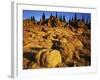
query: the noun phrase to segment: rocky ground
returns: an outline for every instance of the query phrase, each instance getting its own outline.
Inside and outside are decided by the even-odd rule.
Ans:
[[[91,34],[90,30],[83,21],[77,22],[77,28],[73,26],[72,26],[68,23],[62,22],[57,19],[54,17],[53,17],[47,21],[45,20],[37,23],[30,20],[24,20],[23,23],[23,58],[23,69],[29,69],[44,68],[48,68],[65,67],[75,67],[86,66],[90,66],[91,64]]]

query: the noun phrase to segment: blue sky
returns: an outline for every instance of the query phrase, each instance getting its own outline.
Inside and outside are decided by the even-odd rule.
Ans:
[[[56,12],[52,11],[54,12],[50,11],[41,11],[27,10],[23,10],[23,19],[28,19],[32,17],[30,16],[34,16],[37,21],[39,21],[41,18],[43,13],[45,13],[46,19],[50,17],[51,13],[53,13],[51,14],[55,16],[56,14]],[[81,19],[82,17],[83,16],[86,21],[87,17],[90,21],[91,19],[91,14],[89,13],[83,13],[70,12],[57,12],[58,17],[60,15],[64,15],[67,21],[69,21],[69,18],[70,20],[73,16],[74,18],[75,13],[76,13],[78,19]]]

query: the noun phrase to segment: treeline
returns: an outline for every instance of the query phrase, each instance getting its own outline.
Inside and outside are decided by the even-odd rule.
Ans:
[[[66,20],[65,15],[59,15],[59,18],[57,13],[56,11],[56,18],[60,20],[61,21],[66,22]],[[44,11],[42,15],[42,20],[46,20],[46,17]],[[33,16],[32,15],[30,19],[33,21],[36,21],[35,17]],[[52,14],[51,12],[50,18],[54,16]]]
[[[69,21],[66,20],[66,16],[61,14],[62,15],[58,15],[57,11],[55,17],[61,21],[62,22],[68,23],[72,26],[77,27],[79,21],[80,22],[84,22],[85,25],[88,26],[89,30],[91,26],[91,22],[89,18],[88,19],[88,16],[86,20],[84,17],[83,15],[81,19],[78,19],[77,17],[77,13],[75,13],[73,17],[69,19]],[[52,15],[52,12],[49,18],[47,19],[46,20],[46,16],[44,12],[43,13],[40,20],[45,21],[49,20],[48,19],[53,17],[55,15]],[[31,16],[30,20],[35,22],[39,22],[41,21],[36,21],[35,16]]]
[[[78,27],[78,23],[81,22],[83,22],[87,27],[88,25],[89,30],[91,26],[91,22],[88,16],[86,20],[83,15],[81,19],[78,19],[77,17],[77,13],[76,13],[73,15],[75,16],[70,19],[69,20],[69,24],[77,28]]]

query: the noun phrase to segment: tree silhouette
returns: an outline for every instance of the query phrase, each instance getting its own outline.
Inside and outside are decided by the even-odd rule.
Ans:
[[[69,19],[69,25],[71,23],[71,19]]]
[[[53,16],[51,12],[50,18]]]
[[[64,20],[62,19],[62,15],[60,15],[59,18],[60,21]]]
[[[91,20],[90,22],[89,18],[86,19],[86,24],[88,27],[88,29],[91,29]]]
[[[45,20],[45,14],[43,12],[42,19],[43,20]]]
[[[57,11],[56,13],[56,18],[58,18]]]
[[[65,15],[63,15],[63,22],[66,22]]]
[[[74,19],[73,16],[71,20],[73,23]]]
[[[35,23],[35,17],[33,16],[31,16],[31,21],[34,21]]]
[[[82,21],[85,22],[84,17],[82,14]]]
[[[77,22],[77,15],[76,12],[74,18],[75,22]]]
[[[76,12],[74,15],[74,17],[73,17],[69,20],[69,24],[75,28],[79,27],[78,26],[77,20],[78,22]]]
[[[88,28],[91,29],[91,21],[89,19]]]
[[[88,17],[86,20],[86,24],[90,23],[89,22]]]
[[[30,20],[32,21],[32,15]]]

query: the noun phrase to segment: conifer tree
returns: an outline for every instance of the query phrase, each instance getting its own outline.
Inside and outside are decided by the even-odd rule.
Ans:
[[[71,19],[69,19],[69,25],[71,23]]]
[[[63,15],[63,22],[66,22],[65,15]]]
[[[88,17],[86,20],[86,23],[85,23],[88,27],[90,30],[91,26],[91,19],[90,21]]]
[[[74,18],[73,20],[73,16],[71,20],[73,23]]]
[[[43,12],[42,19],[43,20],[45,20],[45,14]]]
[[[35,17],[33,16],[31,16],[31,21],[35,21]]]
[[[30,20],[32,21],[32,15]]]
[[[35,17],[33,15],[33,21],[35,21]]]
[[[85,22],[83,15],[82,16],[82,21]]]
[[[53,16],[51,12],[50,18]]]
[[[62,19],[62,15],[60,15],[59,18],[60,21],[64,20]]]
[[[56,18],[58,18],[57,11],[56,13]]]
[[[90,23],[88,21],[88,17],[86,20],[86,24]]]
[[[77,17],[76,12],[74,18],[75,22],[77,22]]]

